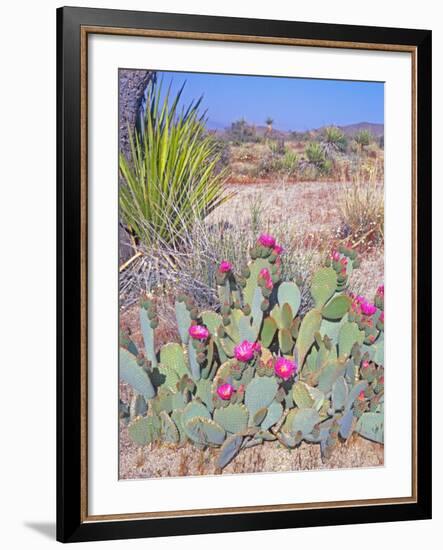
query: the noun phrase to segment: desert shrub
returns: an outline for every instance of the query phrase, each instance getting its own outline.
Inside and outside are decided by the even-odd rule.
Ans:
[[[306,160],[301,166],[304,172],[304,176],[314,180],[316,177],[330,174],[333,167],[332,159],[327,159],[324,151],[320,143],[313,141],[307,145],[305,150]]]
[[[120,189],[120,210],[124,222],[139,238],[147,248],[157,241],[170,242],[178,238],[178,231],[192,226],[195,219],[201,219],[223,202],[225,198],[222,184],[227,173],[218,167],[221,155],[213,138],[206,132],[203,118],[200,112],[200,100],[179,111],[179,103],[183,87],[171,101],[168,94],[162,99],[161,86],[151,82],[148,87],[146,107],[141,130],[130,136],[131,158],[127,159],[124,154],[120,154],[119,161],[120,172],[124,182]],[[174,224],[174,216],[178,212],[180,221]]]
[[[347,139],[343,132],[336,126],[329,126],[324,129],[321,134],[320,138],[320,142],[322,146],[324,152],[327,157],[334,157],[338,153],[343,153],[346,151],[348,143]]]
[[[375,164],[371,167],[367,167],[366,172],[361,169],[359,173],[350,184],[344,185],[338,198],[338,205],[342,223],[341,236],[349,238],[351,243],[355,246],[365,247],[383,242],[384,236],[384,188],[377,178],[377,168]]]
[[[250,142],[254,143],[259,141],[259,137],[258,137],[256,132],[255,127],[247,123],[246,119],[241,119],[232,123],[228,131],[228,135],[231,140],[236,144],[240,144]]]
[[[356,133],[354,137],[354,139],[358,145],[362,148],[369,145],[373,140],[373,136],[371,132],[366,129],[362,129]]]
[[[354,297],[347,292],[350,277],[358,262],[355,252],[344,248],[332,252],[325,265],[314,274],[310,286],[313,306],[304,315],[300,314],[301,293],[296,281],[281,281],[281,248],[270,234],[261,234],[248,251],[251,259],[240,272],[227,260],[211,267],[216,273],[216,291],[222,304],[221,312],[198,309],[192,296],[180,295],[174,303],[180,342],[167,343],[157,350],[156,329],[159,323],[156,302],[150,297],[143,297],[140,304],[140,323],[144,339],[144,349],[138,349],[128,332],[121,333],[119,378],[134,389],[131,403],[120,402],[120,419],[127,423],[129,436],[140,446],[161,442],[177,446],[188,442],[202,448],[219,448],[217,465],[221,470],[244,448],[277,440],[289,450],[297,449],[303,441],[320,445],[323,460],[327,461],[337,444],[348,440],[353,433],[383,444],[384,403],[384,288],[379,288],[373,302],[361,296]]]
[[[312,138],[311,137],[309,132],[297,131],[294,131],[290,132],[290,137],[293,141],[297,141],[304,142],[308,141]]]

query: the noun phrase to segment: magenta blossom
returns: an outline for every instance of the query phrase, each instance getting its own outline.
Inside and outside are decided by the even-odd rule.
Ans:
[[[283,247],[277,244],[275,244],[273,248],[273,253],[276,253],[274,254],[279,255],[283,253],[284,251]]]
[[[364,400],[365,398],[365,393],[362,389],[362,391],[360,391],[359,396],[358,395],[359,400]]]
[[[207,339],[209,335],[209,331],[208,330],[205,326],[199,325],[191,325],[188,332],[190,336],[194,339],[201,340],[205,340]]]
[[[338,251],[335,250],[331,252],[331,259],[334,261],[338,262],[340,259],[340,255]]]
[[[360,304],[361,310],[364,315],[370,316],[374,314],[377,310],[376,306],[368,301],[366,300],[365,300],[360,302]]]
[[[227,273],[231,272],[233,267],[231,263],[228,261],[222,261],[219,266],[219,272],[223,273]]]
[[[368,368],[369,366],[369,361],[365,360],[364,362],[363,360],[362,367],[363,368]]]
[[[355,297],[352,305],[352,310],[355,312],[364,314],[366,316],[370,316],[374,314],[377,310],[376,306],[368,301],[365,297],[359,295]]]
[[[297,371],[297,367],[296,363],[290,360],[283,357],[278,357],[274,365],[274,370],[277,375],[284,380],[287,380],[293,376]]]
[[[377,289],[376,294],[381,297],[384,297],[384,285],[380,285]]]
[[[273,286],[272,278],[268,269],[264,268],[259,272],[259,277],[263,278],[265,282],[265,286],[270,290],[272,290]]]
[[[226,384],[223,384],[217,388],[217,393],[220,398],[224,400],[229,400],[234,392],[235,391],[232,385],[228,383],[224,383]]]
[[[253,358],[255,353],[259,353],[261,351],[261,347],[259,343],[253,343],[246,340],[237,345],[234,349],[234,354],[236,359],[242,362],[248,362]]]
[[[274,237],[268,234],[261,234],[259,238],[258,239],[259,244],[260,244],[266,247],[272,248],[276,245],[276,241]]]

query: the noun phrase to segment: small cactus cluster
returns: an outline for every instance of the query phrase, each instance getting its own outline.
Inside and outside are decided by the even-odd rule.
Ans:
[[[219,447],[218,466],[222,470],[242,449],[276,440],[289,449],[294,449],[303,441],[319,445],[323,459],[327,461],[339,440],[347,440],[353,432],[383,444],[384,400],[384,287],[379,287],[373,302],[348,292],[349,278],[359,262],[355,251],[342,247],[330,254],[324,266],[313,275],[310,289],[314,305],[303,317],[298,315],[301,299],[299,287],[295,282],[281,281],[281,248],[272,236],[263,234],[250,250],[251,262],[240,274],[235,274],[233,266],[227,261],[221,263],[217,272],[217,288],[220,301],[220,311],[198,311],[190,297],[178,296],[175,307],[181,343],[168,343],[156,350],[155,332],[158,322],[154,301],[146,297],[140,303],[140,322],[145,348],[139,351],[128,333],[121,333],[120,362],[120,379],[134,389],[131,403],[120,402],[119,417],[127,422],[130,437],[141,446],[158,440],[177,445],[189,441],[199,448]]]

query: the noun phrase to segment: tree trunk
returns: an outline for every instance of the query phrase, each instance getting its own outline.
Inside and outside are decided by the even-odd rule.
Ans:
[[[119,150],[130,160],[130,147],[129,136],[134,133],[139,115],[145,91],[148,84],[155,76],[155,71],[125,69],[119,69]],[[134,252],[130,242],[129,236],[120,222],[119,227],[119,260],[121,264],[130,258]],[[122,184],[122,180],[119,176],[119,183]]]

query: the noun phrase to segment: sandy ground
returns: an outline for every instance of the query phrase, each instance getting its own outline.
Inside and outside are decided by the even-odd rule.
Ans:
[[[270,472],[284,472],[301,470],[330,469],[361,467],[374,467],[383,465],[384,452],[383,445],[373,443],[355,435],[346,443],[338,445],[329,460],[322,463],[319,444],[302,443],[298,449],[289,450],[277,442],[268,442],[264,445],[242,450],[231,463],[220,472],[216,467],[217,449],[198,450],[191,444],[186,444],[180,447],[164,444],[153,444],[143,447],[138,447],[129,439],[126,426],[122,422],[121,429],[120,452],[120,479],[128,479],[162,477],[173,477],[191,475],[203,475]]]
[[[286,238],[305,239],[306,247],[330,245],[337,231],[339,215],[336,198],[343,184],[327,182],[282,183],[276,184],[229,185],[229,189],[237,193],[235,197],[211,214],[209,222],[223,221],[236,225],[250,222],[251,208],[244,205],[254,205],[261,210],[267,231],[272,232],[273,226],[281,226],[282,217],[288,221]],[[368,467],[383,465],[383,447],[355,435],[347,444],[340,445],[326,464],[321,463],[319,445],[302,444],[298,449],[290,451],[276,442],[244,450],[224,469],[223,473],[285,471],[325,468]],[[126,427],[123,423],[120,432],[120,479],[147,477],[216,474],[215,461],[217,450],[200,451],[190,444],[177,448],[158,443],[140,449],[129,440]],[[372,297],[384,278],[383,248],[362,254],[361,267],[353,273],[350,288],[353,292]],[[138,346],[143,345],[138,318],[138,306],[133,306],[121,311],[121,325],[130,329],[133,339]],[[178,341],[177,330],[173,323],[161,321],[156,333],[158,347],[169,341]],[[124,384],[120,384],[120,396],[125,401],[129,401],[131,390]]]

